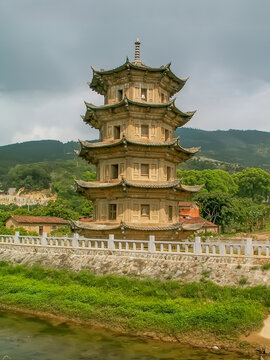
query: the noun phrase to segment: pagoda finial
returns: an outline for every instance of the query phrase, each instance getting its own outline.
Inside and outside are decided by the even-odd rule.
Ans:
[[[137,63],[141,63],[140,54],[140,43],[141,45],[139,38],[137,38],[135,42],[135,55],[134,62]]]

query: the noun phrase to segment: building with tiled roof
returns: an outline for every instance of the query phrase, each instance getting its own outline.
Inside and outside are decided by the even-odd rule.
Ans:
[[[187,226],[199,223],[203,224],[201,230],[200,228],[200,232],[202,230],[206,232],[218,233],[218,226],[215,224],[207,220],[200,216],[200,211],[199,204],[196,202],[179,202],[179,221],[183,223],[186,227]]]
[[[101,139],[97,142],[80,141],[81,149],[78,154],[87,161],[96,165],[97,178],[95,182],[76,181],[75,186],[77,191],[93,202],[93,221],[79,221],[73,222],[73,228],[85,236],[92,237],[108,237],[112,232],[116,238],[137,239],[148,239],[150,235],[155,235],[157,239],[178,240],[186,237],[202,226],[201,222],[189,224],[179,221],[179,201],[186,201],[191,194],[200,190],[202,186],[188,186],[181,183],[176,177],[177,164],[190,159],[200,148],[183,148],[179,143],[179,139],[174,137],[174,132],[176,128],[184,125],[191,119],[195,112],[184,112],[178,109],[172,96],[182,89],[188,79],[181,79],[172,73],[169,65],[158,68],[152,68],[143,64],[140,58],[140,42],[136,40],[135,57],[133,63],[128,60],[122,65],[109,71],[93,69],[93,78],[89,85],[91,89],[104,96],[104,105],[98,106],[86,103],[86,113],[82,117],[85,123],[99,130]]]
[[[51,231],[56,230],[60,227],[69,225],[69,222],[66,220],[58,217],[40,216],[28,216],[16,215],[12,215],[6,220],[5,224],[6,228],[16,228],[21,227],[31,232],[35,232],[41,235],[45,232],[49,234]]]

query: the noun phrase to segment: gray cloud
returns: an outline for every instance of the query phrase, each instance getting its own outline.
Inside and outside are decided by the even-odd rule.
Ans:
[[[270,131],[269,117],[270,71],[269,22],[270,4],[269,0],[203,0],[169,0],[165,2],[160,0],[137,0],[135,4],[132,0],[97,1],[87,0],[2,0],[0,4],[0,121],[1,127],[0,144],[42,138],[53,138],[66,141],[77,137],[90,139],[96,137],[96,132],[83,124],[79,117],[84,111],[84,100],[101,104],[103,99],[88,89],[86,83],[91,77],[90,65],[101,68],[113,68],[123,63],[127,54],[132,60],[134,53],[134,39],[140,36],[142,43],[142,57],[144,62],[151,66],[159,66],[172,60],[172,70],[179,76],[190,76],[190,80],[178,96],[177,103],[182,110],[198,109],[198,113],[190,123],[190,126],[206,129],[253,128]]]

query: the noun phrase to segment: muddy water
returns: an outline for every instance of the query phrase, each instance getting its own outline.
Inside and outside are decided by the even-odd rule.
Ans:
[[[0,360],[86,360],[90,359],[101,360],[155,360],[159,359],[170,360],[233,360],[244,359],[239,354],[214,354],[205,350],[196,349],[186,346],[175,344],[167,344],[118,335],[102,330],[91,329],[65,323],[57,323],[53,321],[42,320],[34,317],[12,313],[0,312]]]

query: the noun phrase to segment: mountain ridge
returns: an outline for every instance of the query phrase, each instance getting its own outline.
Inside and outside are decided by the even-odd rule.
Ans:
[[[184,147],[190,147],[201,146],[201,151],[196,156],[234,164],[238,164],[245,167],[261,167],[265,169],[270,169],[270,132],[266,132],[257,130],[237,130],[233,129],[227,130],[204,130],[184,127],[176,129],[175,136],[180,136],[180,144]],[[0,175],[9,170],[9,168],[18,164],[27,164],[45,161],[64,160],[75,159],[77,155],[73,152],[80,148],[79,143],[75,141],[71,141],[64,143],[58,140],[35,140],[31,141],[0,146]]]

